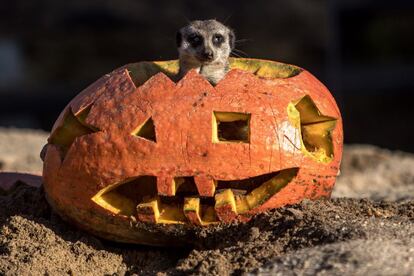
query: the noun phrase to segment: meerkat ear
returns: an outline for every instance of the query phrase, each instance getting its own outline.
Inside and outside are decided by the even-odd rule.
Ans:
[[[182,42],[182,35],[180,31],[179,30],[176,34],[176,43],[177,47],[180,47]]]
[[[229,43],[232,51],[235,47],[235,34],[233,30],[230,30],[229,33]]]

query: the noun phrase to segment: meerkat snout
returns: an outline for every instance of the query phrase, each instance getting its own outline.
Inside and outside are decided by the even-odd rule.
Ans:
[[[201,58],[202,56],[202,59],[206,61],[210,61],[214,60],[214,52],[210,49],[205,49],[202,53]]]
[[[215,20],[196,20],[179,30],[176,37],[180,68],[179,77],[183,77],[190,69],[195,69],[211,83],[214,85],[220,81],[229,70],[229,63],[228,59],[231,53],[234,48],[235,38],[234,32],[230,28]]]

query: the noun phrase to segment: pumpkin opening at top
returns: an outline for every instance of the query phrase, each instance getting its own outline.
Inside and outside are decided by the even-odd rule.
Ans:
[[[49,201],[60,214],[96,234],[116,240],[152,244],[163,243],[162,237],[152,236],[143,229],[130,228],[130,220],[157,224],[198,225],[202,226],[238,220],[246,221],[259,212],[297,202],[304,198],[329,197],[338,171],[342,150],[342,125],[338,107],[327,89],[308,72],[295,66],[270,61],[231,58],[230,65],[232,70],[214,87],[193,70],[180,80],[174,78],[178,72],[178,61],[144,62],[127,65],[105,76],[79,94],[64,110],[52,129],[44,168],[45,188]]]

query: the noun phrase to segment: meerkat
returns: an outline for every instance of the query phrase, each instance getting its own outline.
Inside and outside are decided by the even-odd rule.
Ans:
[[[229,69],[229,57],[234,48],[235,40],[235,34],[230,28],[215,20],[197,20],[191,22],[186,26],[182,28],[177,32],[176,39],[177,47],[179,55],[179,70],[178,77],[182,78],[189,70],[194,69],[208,80],[212,85],[216,85],[225,75]]]

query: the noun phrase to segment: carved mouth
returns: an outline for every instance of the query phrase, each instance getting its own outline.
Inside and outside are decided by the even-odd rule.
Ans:
[[[115,214],[128,217],[133,216],[140,221],[156,223],[190,223],[198,225],[205,225],[222,222],[229,222],[257,207],[262,205],[293,180],[299,170],[298,168],[292,168],[244,179],[227,181],[220,180],[214,181],[214,190],[211,196],[206,196],[198,190],[193,177],[176,177],[174,183],[175,188],[174,195],[167,196],[157,189],[157,180],[155,176],[141,176],[111,185],[99,191],[92,199],[98,205]]]

